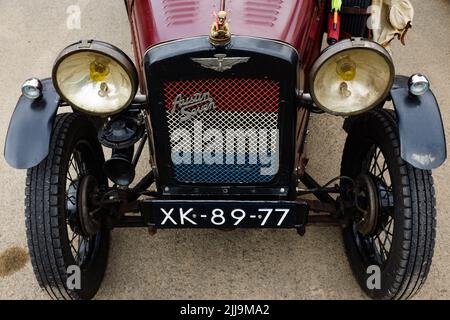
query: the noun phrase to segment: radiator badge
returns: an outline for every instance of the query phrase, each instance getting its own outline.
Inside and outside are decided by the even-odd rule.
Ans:
[[[171,113],[173,114],[177,111],[179,111],[181,116],[179,117],[181,122],[187,121],[192,119],[196,116],[210,111],[215,109],[216,107],[214,100],[208,91],[203,93],[196,93],[190,97],[184,99],[182,94],[177,95],[172,104],[172,108]]]
[[[232,69],[235,65],[243,63],[247,63],[250,59],[250,57],[227,57],[226,54],[215,54],[213,58],[191,58],[191,60],[199,64],[204,68],[211,69],[218,72],[223,72]]]

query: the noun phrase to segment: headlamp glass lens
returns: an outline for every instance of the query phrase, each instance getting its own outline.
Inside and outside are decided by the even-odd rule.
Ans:
[[[38,88],[30,86],[24,86],[22,89],[22,94],[31,99],[36,99],[40,97],[41,93],[41,92]]]
[[[81,110],[94,114],[102,114],[106,115],[115,113],[121,111],[126,105],[133,93],[132,81],[126,70],[115,60],[103,54],[91,51],[81,51],[68,56],[60,63],[56,72],[56,81],[61,92],[70,103]]]

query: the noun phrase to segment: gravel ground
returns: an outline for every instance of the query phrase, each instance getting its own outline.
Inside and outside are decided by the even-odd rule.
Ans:
[[[103,285],[96,298],[103,299],[211,299],[318,299],[365,299],[364,295],[353,278],[344,251],[339,228],[309,227],[305,236],[301,238],[293,231],[258,230],[226,232],[208,230],[184,231],[161,231],[151,238],[145,229],[114,230],[109,265]],[[29,76],[46,77],[50,75],[53,61],[59,51],[68,44],[83,38],[96,38],[115,44],[131,55],[130,35],[122,0],[5,1],[0,0],[0,65],[0,82],[4,88],[0,100],[0,137],[5,137],[10,117],[18,97],[20,84]],[[413,1],[417,13],[413,31],[408,34],[407,47],[395,46],[393,51],[398,74],[410,74],[419,70],[428,75],[441,105],[447,132],[450,124],[450,39],[448,35],[450,28],[450,2],[446,0]],[[449,163],[434,172],[438,198],[438,229],[435,254],[429,278],[418,298],[427,299],[450,299],[450,251],[449,183],[450,176]],[[0,170],[2,181],[0,185],[0,252],[14,247],[22,258],[20,248],[26,248],[23,209],[25,172],[11,169],[0,156]],[[312,120],[310,144],[311,159],[309,171],[323,182],[337,175],[345,136],[341,129],[342,119],[330,116],[317,116]],[[34,278],[30,263],[19,259],[25,266],[13,274],[0,279],[0,299],[45,299]],[[79,4],[82,9],[81,30],[66,30],[66,9],[73,4]],[[0,138],[0,149],[3,149],[4,138]],[[141,167],[139,173],[145,172]]]

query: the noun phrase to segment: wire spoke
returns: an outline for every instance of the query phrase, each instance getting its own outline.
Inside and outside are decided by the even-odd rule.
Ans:
[[[76,253],[78,258],[80,259],[76,262],[81,263],[82,260],[81,257],[80,253],[81,245],[83,242],[83,240],[79,240],[83,237],[79,237],[78,240],[78,244],[77,253]]]
[[[374,263],[384,265],[389,258],[394,236],[394,212],[393,208],[395,199],[393,193],[393,188],[389,165],[381,149],[374,143],[368,152],[362,164],[363,173],[371,175],[377,186],[377,192],[381,205],[378,210],[378,224],[377,229],[373,234],[365,235],[358,233],[359,241],[358,245],[367,258]]]
[[[375,174],[376,170],[376,161],[377,160],[373,159],[373,163],[369,172]]]
[[[80,158],[78,154],[78,151],[75,150],[72,155],[69,162],[70,166],[69,168],[73,168],[75,172],[78,176],[80,176],[80,172],[79,168]]]
[[[74,180],[70,171],[69,169],[67,173],[67,178],[69,181],[73,183],[74,181]]]
[[[67,236],[69,240],[69,247],[76,264],[81,265],[87,263],[90,258],[92,249],[94,246],[93,239],[95,240],[96,236],[91,237],[83,235],[80,231],[82,229],[78,209],[79,211],[78,204],[79,182],[92,171],[97,170],[96,162],[94,155],[91,153],[90,148],[84,148],[85,141],[80,141],[74,148],[66,164],[67,165],[66,170],[65,188],[66,214],[65,218],[67,225]]]
[[[378,177],[382,174],[382,170],[380,166],[379,165],[378,161],[375,162],[377,168],[379,172],[379,174],[377,175],[373,174]]]
[[[389,238],[388,234],[385,232],[384,235],[383,245],[383,249],[387,248],[386,247],[386,244]],[[390,244],[390,239],[389,241],[389,246]],[[386,251],[388,254],[387,250]]]
[[[79,234],[75,233],[73,233],[72,239],[70,241],[71,245],[73,241],[78,237],[79,237]]]
[[[379,236],[377,236],[377,240],[378,242],[381,255],[383,262],[387,260],[387,250],[386,250],[383,242]]]
[[[374,254],[380,258],[381,258],[381,263],[383,263],[384,259],[381,248],[381,242],[379,240],[378,236],[375,236],[374,239],[373,246],[375,250]]]
[[[74,205],[75,205],[75,202],[76,200],[74,196],[71,196],[67,198],[68,202],[69,200],[71,204]]]

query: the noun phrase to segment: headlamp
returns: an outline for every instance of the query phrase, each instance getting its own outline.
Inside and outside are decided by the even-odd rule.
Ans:
[[[310,75],[311,96],[316,105],[330,114],[345,116],[357,114],[370,110],[380,103],[386,98],[392,86],[395,74],[393,62],[388,52],[380,45],[371,41],[357,38],[341,41],[329,47],[321,54],[312,67]]]
[[[57,58],[53,70],[53,83],[60,96],[73,107],[83,112],[100,116],[108,116],[120,112],[129,105],[136,94],[138,86],[137,72],[130,58],[115,46],[99,41],[92,40],[78,42],[64,49]]]

